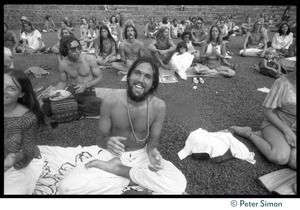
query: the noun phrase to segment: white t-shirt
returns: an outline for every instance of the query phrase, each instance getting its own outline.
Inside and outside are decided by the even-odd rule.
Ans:
[[[28,42],[28,47],[32,48],[33,49],[37,50],[39,46],[39,38],[42,39],[42,37],[41,33],[37,30],[32,31],[34,32],[28,33],[23,32],[21,35],[21,39],[26,39]]]
[[[288,49],[291,44],[292,44],[293,40],[293,33],[291,32],[290,31],[289,35],[288,35],[284,37],[279,35],[279,33],[276,33],[273,37],[272,43],[272,47],[277,50],[282,49],[280,48],[284,47],[284,49]]]

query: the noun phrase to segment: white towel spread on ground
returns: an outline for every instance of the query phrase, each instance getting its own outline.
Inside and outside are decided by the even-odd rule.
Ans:
[[[230,149],[233,157],[248,161],[254,165],[256,161],[254,159],[255,153],[249,151],[247,147],[237,139],[229,132],[208,132],[200,128],[192,132],[191,132],[186,141],[185,146],[182,150],[178,152],[178,155],[181,160],[193,153],[208,153],[211,158],[219,156],[224,155],[228,149]]]

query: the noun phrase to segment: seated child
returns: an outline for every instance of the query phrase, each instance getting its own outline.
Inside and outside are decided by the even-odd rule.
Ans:
[[[177,44],[176,51],[172,57],[170,62],[174,70],[178,73],[181,78],[186,80],[187,79],[186,74],[186,72],[190,67],[194,59],[194,57],[191,53],[187,52],[188,50],[187,44],[183,41],[182,41]]]
[[[277,52],[272,48],[268,48],[265,54],[265,56],[259,64],[260,65],[254,65],[253,68],[255,68],[259,73],[272,77],[276,79],[280,77],[282,75],[281,70],[281,66],[276,60],[273,55]]]

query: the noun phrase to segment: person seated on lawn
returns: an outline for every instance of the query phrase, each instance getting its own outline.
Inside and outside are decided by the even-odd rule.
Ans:
[[[95,42],[98,40],[99,36],[99,29],[95,24],[92,18],[91,20],[90,18],[89,23],[86,39],[84,40],[85,44],[83,48],[83,51],[90,52],[95,46]]]
[[[194,56],[194,60],[192,61],[197,62],[201,62],[201,60],[200,51],[195,49],[192,43],[191,38],[192,37],[191,32],[187,31],[184,31],[181,36],[181,38],[185,43],[187,46],[187,52],[193,55]]]
[[[56,25],[55,24],[50,15],[46,15],[45,18],[44,30],[41,31],[46,32],[53,32],[57,31]]]
[[[61,54],[59,48],[60,50],[60,44],[61,40],[59,40],[52,48],[51,46],[51,51],[56,54],[59,62],[63,59],[62,55]],[[74,34],[66,28],[64,28],[60,30],[61,32],[61,33],[60,37],[63,38],[65,36],[69,35],[74,36]]]
[[[80,40],[84,40],[87,39],[88,29],[89,25],[86,18],[84,17],[81,18],[80,33]]]
[[[67,88],[66,90],[72,93],[78,103],[78,110],[80,115],[85,116],[95,116],[100,114],[101,99],[96,97],[95,91],[94,87],[99,84],[102,79],[102,74],[100,69],[96,62],[95,56],[86,54],[81,52],[81,48],[80,41],[76,37],[69,35],[65,35],[62,39],[60,43],[60,52],[63,58],[59,63],[60,80],[56,87],[57,90],[63,90]]]
[[[71,31],[71,28],[67,26],[67,21],[63,20],[61,22],[61,28],[59,29],[58,30],[57,34],[58,40],[61,40],[61,30],[65,28],[69,31]]]
[[[43,171],[44,161],[36,144],[39,129],[45,126],[44,114],[37,99],[30,80],[22,70],[10,69],[5,69],[4,72],[4,148],[4,194],[32,194],[36,186],[39,177]]]
[[[146,24],[145,29],[145,37],[155,39],[155,34],[158,30],[159,26],[155,21],[155,17],[150,17],[150,21]]]
[[[296,70],[294,72],[283,76],[277,79],[272,86],[262,105],[262,108],[264,119],[260,127],[260,131],[255,132],[254,133],[250,127],[244,127],[232,126],[229,130],[233,133],[249,139],[270,162],[280,165],[286,165],[295,170],[297,169],[296,158],[297,143],[296,130]]]
[[[170,33],[171,24],[168,20],[168,17],[166,16],[164,17],[163,17],[161,22],[159,24],[159,28],[166,27],[170,30],[169,31]],[[171,39],[171,36],[169,32],[169,39]]]
[[[25,28],[24,25],[25,21],[29,21],[28,17],[24,16],[23,15],[20,19],[21,24],[20,33],[20,38],[23,32],[25,32]]]
[[[12,68],[10,69],[14,68],[13,60],[13,56],[11,50],[9,48],[5,47],[4,48],[4,68]]]
[[[124,33],[125,40],[122,41],[119,48],[119,53],[121,57],[121,62],[113,62],[111,67],[119,71],[118,73],[121,74],[127,74],[128,71],[131,66],[136,59],[143,56],[144,54],[144,43],[141,41],[136,39],[138,35],[135,27],[131,25],[127,25],[125,28]]]
[[[251,17],[246,17],[246,18],[245,22],[241,25],[241,35],[243,35],[243,36],[247,34],[253,27],[254,24],[250,21],[252,21]]]
[[[99,26],[99,22],[95,16],[93,16],[92,19],[93,20],[95,25],[98,26]]]
[[[229,32],[227,25],[226,26],[225,21],[226,20],[222,19],[221,20],[217,22],[217,25],[220,27],[222,35],[222,40],[228,41],[229,39],[228,30]]]
[[[254,65],[253,68],[255,68],[259,73],[272,77],[276,79],[280,77],[282,74],[281,69],[281,65],[277,61],[275,58],[276,51],[272,48],[268,48],[266,51],[265,56],[260,62],[258,65]]]
[[[127,74],[127,90],[112,94],[104,98],[101,108],[101,117],[97,129],[96,145],[104,149],[98,155],[85,161],[70,172],[61,182],[59,188],[59,194],[121,194],[125,186],[138,185],[146,189],[149,193],[170,194],[181,194],[185,191],[187,183],[186,179],[182,172],[169,161],[164,159],[159,151],[160,143],[159,139],[166,113],[166,105],[164,101],[154,96],[159,84],[159,71],[157,65],[148,57],[141,57],[134,62]]]
[[[225,58],[226,50],[226,44],[222,40],[221,32],[220,28],[216,25],[215,25],[210,28],[209,34],[207,38],[203,43],[201,46],[200,53],[204,65],[203,68],[199,69],[198,68],[194,69],[194,73],[202,75],[206,74],[212,76],[216,76],[231,77],[235,76],[235,70],[237,66],[237,64],[234,65],[229,63]],[[226,65],[231,67],[231,68],[221,65],[221,61],[222,62]]]
[[[104,25],[109,26],[109,22],[110,23],[106,16],[105,16],[102,22],[103,22]]]
[[[178,33],[180,34],[180,38],[182,34],[186,29],[186,24],[187,26],[186,20],[182,19],[184,20],[181,20],[180,24],[178,26]]]
[[[22,34],[21,37],[23,41],[22,46],[19,45],[18,47],[19,49],[17,50],[21,50],[22,53],[42,53],[46,51],[46,46],[42,40],[42,36],[40,32],[33,27],[31,22],[27,21],[26,20],[24,24],[25,30]]]
[[[4,23],[4,47],[6,47],[10,49],[11,53],[16,53],[16,49],[19,44],[19,42],[16,35],[13,31],[8,29],[8,27],[6,23]]]
[[[185,29],[187,31],[191,31],[191,30],[194,26],[193,22],[190,20],[193,20],[191,19],[195,17],[189,17],[190,18],[186,20],[186,24]]]
[[[282,69],[282,73],[283,72],[287,73],[292,72],[296,70],[296,47],[297,49],[296,42],[296,38],[294,38],[292,43],[289,47],[288,51],[288,55],[284,58],[281,58],[278,62],[280,65]]]
[[[108,27],[104,25],[100,28],[100,38],[95,47],[95,52],[96,60],[98,65],[102,65],[106,66],[111,65],[111,63],[116,61],[117,59],[117,46],[115,41],[110,32]]]
[[[156,35],[156,39],[151,42],[148,47],[149,51],[150,51],[152,56],[159,64],[162,68],[169,70],[172,68],[166,64],[168,64],[176,49],[176,46],[173,41],[169,39],[169,28],[165,26],[162,26],[158,31]]]
[[[277,52],[278,56],[276,57],[286,57],[288,54],[288,50],[293,41],[293,34],[294,33],[290,32],[290,26],[286,23],[282,23],[280,27],[278,28],[278,32],[274,34],[271,44],[272,48],[274,48]]]
[[[74,31],[73,23],[72,22],[69,18],[70,17],[65,16],[64,19],[66,22],[66,26],[69,27],[70,30],[73,31]]]
[[[112,35],[116,42],[118,42],[120,39],[120,26],[117,19],[115,15],[112,15],[109,21],[109,25],[108,26]]]
[[[191,66],[194,59],[194,56],[187,52],[189,50],[185,41],[178,42],[176,50],[176,51],[173,55],[170,61],[171,64],[173,69],[178,73],[181,78],[186,80],[187,79],[186,72],[188,69],[189,68],[193,68]],[[188,31],[187,33],[189,33]]]
[[[259,56],[263,58],[265,56],[265,52],[267,48],[268,36],[267,31],[266,29],[262,27],[262,25],[261,21],[256,21],[253,26],[251,30],[249,32],[248,31],[243,45],[243,49],[239,52],[240,55],[245,56]]]
[[[201,45],[206,38],[207,37],[207,33],[205,32],[205,28],[203,22],[203,20],[200,16],[196,21],[193,28],[191,30],[192,39],[192,43],[197,46],[201,46]]]
[[[180,37],[181,35],[179,32],[179,24],[176,18],[174,18],[171,24],[170,29],[170,33],[172,34],[170,34],[172,39],[176,39]]]

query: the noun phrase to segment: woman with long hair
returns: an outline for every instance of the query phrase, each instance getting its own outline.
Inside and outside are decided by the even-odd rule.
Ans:
[[[100,37],[99,41],[96,45],[95,50],[95,54],[97,62],[99,65],[103,65],[105,66],[109,65],[117,60],[116,51],[117,53],[117,46],[115,41],[111,34],[109,29],[107,26],[103,25],[100,29]]]
[[[30,194],[34,191],[37,180],[42,172],[43,162],[39,149],[36,144],[37,136],[39,129],[45,126],[44,114],[41,110],[40,105],[37,99],[30,80],[24,72],[20,70],[10,69],[5,69],[4,72],[4,194]]]
[[[289,27],[288,23],[285,22],[281,24],[278,29],[278,32],[274,34],[271,45],[276,51],[278,54],[278,56],[287,56],[289,47],[292,44],[293,40],[293,34],[290,30],[290,25]]]
[[[89,24],[87,23],[87,19],[84,17],[81,18],[80,33],[80,40],[82,40],[86,39],[88,31]]]
[[[235,76],[235,72],[233,69],[235,69],[237,65],[233,65],[229,63],[229,62],[225,60],[226,48],[226,44],[222,41],[222,37],[220,28],[216,25],[215,25],[210,28],[210,29],[208,37],[206,39],[201,46],[200,53],[202,61],[203,59],[203,64],[202,68],[194,68],[194,73],[202,75],[219,76],[227,77],[231,77]],[[222,62],[229,66],[233,68],[232,69],[228,67],[222,65],[221,61]]]
[[[109,20],[109,24],[108,26],[110,30],[111,34],[117,43],[119,41],[121,36],[120,35],[120,25],[119,25],[117,17],[114,15],[113,14]]]
[[[89,19],[89,24],[87,32],[87,35],[85,41],[84,51],[88,52],[92,51],[91,50],[96,44],[95,42],[98,40],[99,36],[99,30],[93,19]]]

